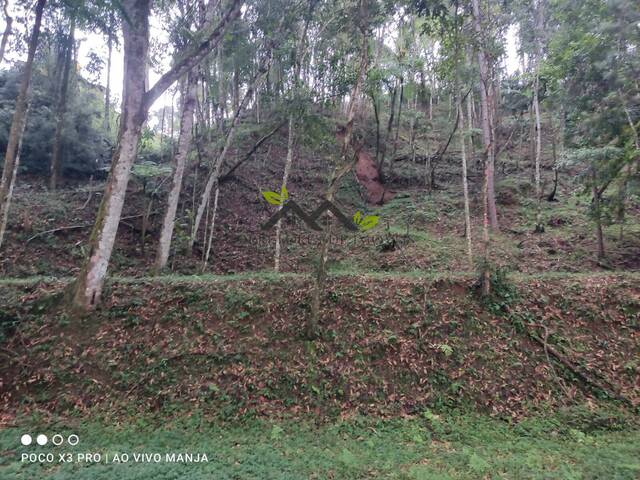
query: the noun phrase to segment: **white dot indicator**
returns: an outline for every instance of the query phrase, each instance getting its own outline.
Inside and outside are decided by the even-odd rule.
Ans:
[[[62,444],[64,440],[61,434],[54,434],[51,441],[56,446],[58,446]]]
[[[23,434],[20,440],[22,445],[27,446],[31,444],[32,442],[32,437],[28,434]]]
[[[41,446],[43,446],[47,444],[48,440],[47,436],[43,434],[39,434],[36,439],[37,444]]]
[[[73,446],[77,445],[79,442],[79,437],[75,434],[71,434],[67,439],[68,443]]]

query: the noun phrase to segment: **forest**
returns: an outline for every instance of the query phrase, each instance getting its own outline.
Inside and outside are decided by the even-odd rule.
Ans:
[[[0,312],[0,478],[249,479],[636,479],[640,471],[640,3],[625,0],[0,0]]]

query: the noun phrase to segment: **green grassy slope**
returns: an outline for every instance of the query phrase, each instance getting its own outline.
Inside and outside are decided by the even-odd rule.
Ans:
[[[523,479],[636,479],[640,473],[640,432],[624,427],[624,418],[601,412],[567,411],[553,417],[533,418],[515,425],[475,415],[452,414],[443,417],[428,411],[417,417],[391,420],[357,418],[317,426],[310,421],[255,421],[238,424],[211,424],[197,416],[169,425],[161,425],[157,418],[153,424],[142,418],[131,424],[117,426],[107,420],[100,422],[53,424],[46,427],[47,432],[74,432],[81,438],[78,447],[19,447],[19,437],[27,428],[28,422],[19,427],[0,431],[0,477],[6,480],[39,478],[52,480],[143,479],[240,479],[244,480],[291,479],[385,479],[422,480],[498,478]],[[207,454],[208,463],[167,463],[165,453]],[[34,452],[55,453],[54,463],[21,462],[21,454]],[[139,463],[134,460],[133,453],[161,453],[161,463]],[[101,454],[101,463],[77,462],[79,452]],[[57,463],[60,452],[73,453],[75,462],[64,464]],[[114,464],[114,455],[129,453],[129,462]],[[42,431],[44,421],[36,423]]]

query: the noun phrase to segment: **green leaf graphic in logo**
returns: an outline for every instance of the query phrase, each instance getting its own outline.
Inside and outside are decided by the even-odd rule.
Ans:
[[[371,229],[376,226],[379,221],[379,216],[371,215],[363,216],[361,212],[357,211],[353,216],[353,222],[358,226],[361,231],[366,231]]]
[[[283,186],[280,193],[269,191],[261,192],[262,195],[269,204],[276,205],[283,205],[288,198],[289,197],[287,189]]]

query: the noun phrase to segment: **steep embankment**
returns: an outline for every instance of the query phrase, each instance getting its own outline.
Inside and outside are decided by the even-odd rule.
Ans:
[[[381,205],[391,200],[396,194],[384,186],[380,178],[378,169],[372,157],[361,148],[358,152],[358,158],[355,167],[355,172],[358,183],[363,186],[366,192],[367,201],[372,204]]]
[[[3,361],[0,367],[1,409],[10,418],[23,410],[35,408],[62,413],[93,408],[117,410],[122,408],[148,410],[189,404],[226,417],[253,411],[261,414],[317,412],[324,414],[345,414],[356,411],[377,414],[413,413],[428,407],[463,405],[495,414],[517,418],[545,408],[617,396],[636,404],[640,396],[638,381],[640,278],[636,275],[565,276],[552,279],[523,277],[511,287],[499,285],[500,295],[487,305],[477,300],[470,280],[352,276],[334,277],[327,287],[322,321],[323,337],[311,343],[300,335],[309,312],[309,282],[301,276],[205,281],[192,278],[117,282],[107,288],[104,308],[77,324],[55,305],[64,284],[0,285]],[[562,355],[572,368],[560,362],[551,351]],[[586,371],[596,386],[579,376]]]

